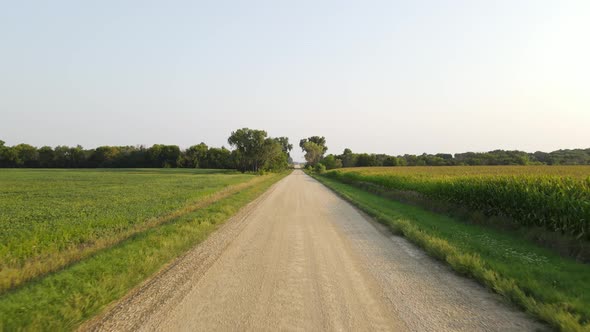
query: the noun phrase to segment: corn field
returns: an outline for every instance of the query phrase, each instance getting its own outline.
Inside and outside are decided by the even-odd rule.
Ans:
[[[480,167],[413,167],[353,168],[330,171],[325,176],[348,183],[369,183],[388,189],[417,192],[431,199],[447,202],[465,207],[471,210],[481,211],[489,216],[501,216],[508,217],[524,226],[539,226],[551,231],[572,235],[578,238],[590,239],[590,167],[586,166],[555,167],[533,166],[501,167],[502,166]]]

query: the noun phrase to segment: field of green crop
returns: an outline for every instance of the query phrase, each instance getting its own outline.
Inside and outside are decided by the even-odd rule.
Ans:
[[[167,169],[127,169],[119,170],[0,170],[0,218],[2,255],[0,259],[0,279],[5,287],[0,293],[0,331],[61,331],[74,330],[160,270],[167,264],[204,240],[222,224],[288,174],[284,172],[257,176],[224,171]]]
[[[0,293],[77,261],[101,249],[109,247],[133,235],[219,199],[252,181],[256,181],[256,176],[217,170],[179,169],[61,170],[2,169],[0,173]]]
[[[417,192],[431,199],[448,202],[477,211],[481,211],[487,215],[507,217],[526,227],[538,226],[550,231],[563,233],[579,238],[590,239],[590,166],[470,166],[466,167],[408,167],[350,168],[327,172],[328,177],[347,183],[368,183],[388,189]]]

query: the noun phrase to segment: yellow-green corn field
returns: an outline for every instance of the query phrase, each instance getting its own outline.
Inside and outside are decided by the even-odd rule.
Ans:
[[[466,207],[473,210],[481,211],[490,216],[503,216],[508,217],[525,226],[540,226],[550,230],[583,238],[590,239],[590,166],[491,166],[477,167],[390,167],[368,168],[349,168],[328,172],[327,176],[344,182],[355,183],[370,183],[388,189],[417,192],[431,199],[448,202]]]

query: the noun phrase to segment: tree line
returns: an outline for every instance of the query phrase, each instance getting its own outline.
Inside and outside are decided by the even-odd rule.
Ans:
[[[26,144],[8,146],[0,139],[0,168],[193,168],[236,169],[242,172],[279,171],[287,168],[292,161],[290,156],[293,146],[286,137],[269,137],[266,131],[247,128],[242,128],[232,132],[227,142],[232,150],[222,147],[210,147],[202,143],[183,149],[176,145],[156,144],[150,147],[140,146],[101,146],[94,149],[85,149],[79,145],[74,147],[64,146],[51,147],[45,146],[39,148]],[[333,154],[325,155],[328,149],[325,137],[313,136],[300,140],[299,145],[304,153],[308,166],[329,169],[344,167],[397,166],[444,166],[467,165],[590,165],[590,149],[559,150],[551,152],[533,152],[496,150],[487,152],[471,152],[451,154],[446,153],[414,155],[408,154],[395,156],[383,154],[354,153],[349,149],[345,149],[342,154]]]
[[[325,137],[314,136],[300,141],[300,146],[305,154],[305,158],[308,166],[328,169],[332,169],[344,167],[400,166],[452,166],[501,165],[590,165],[590,149],[559,150],[551,152],[538,152],[530,153],[516,150],[512,151],[498,150],[486,152],[471,152],[452,154],[444,154],[446,153],[414,155],[408,154],[395,156],[383,154],[354,153],[348,148],[338,155],[332,154],[324,156],[327,150]]]
[[[287,137],[270,138],[266,131],[246,128],[241,128],[231,133],[227,143],[234,149],[210,147],[202,143],[183,149],[176,145],[155,144],[151,147],[139,146],[102,146],[92,149],[85,149],[79,145],[74,147],[64,146],[51,147],[45,146],[38,148],[25,143],[12,146],[6,146],[4,141],[0,140],[0,167],[5,168],[193,168],[236,169],[242,172],[278,171],[288,168],[291,161],[290,152],[293,147],[289,142]]]

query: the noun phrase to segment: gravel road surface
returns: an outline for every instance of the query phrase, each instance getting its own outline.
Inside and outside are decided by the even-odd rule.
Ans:
[[[114,305],[104,314],[83,326],[83,330],[110,331],[206,331],[225,330],[373,331],[380,330],[407,331],[513,331],[544,330],[542,326],[514,308],[502,302],[499,297],[472,281],[457,275],[444,265],[432,259],[401,237],[391,235],[325,187],[299,170],[295,170],[199,245]]]

